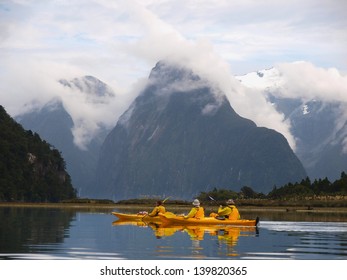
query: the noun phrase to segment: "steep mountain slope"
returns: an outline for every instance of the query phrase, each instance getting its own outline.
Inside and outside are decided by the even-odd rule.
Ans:
[[[338,134],[343,132],[343,128],[336,130],[336,122],[339,117],[339,104],[325,103],[321,101],[312,100],[307,102],[302,102],[288,114],[286,116],[291,122],[292,126],[291,131],[297,139],[297,147],[296,154],[301,160],[310,178],[315,179],[327,177],[332,180],[339,178],[342,171],[347,168],[347,155],[342,152],[343,148],[341,136],[339,140]],[[276,105],[280,102],[275,101]]]
[[[293,97],[285,97],[282,93],[288,89],[285,83],[286,74],[281,72],[275,68],[249,73],[246,75],[237,77],[244,85],[261,90],[271,103],[273,103],[277,110],[284,114],[285,118],[291,122],[291,132],[297,141],[297,145],[296,154],[303,164],[310,178],[315,179],[328,177],[331,181],[339,178],[342,171],[347,171],[347,156],[344,139],[347,133],[347,129],[346,120],[344,121],[345,125],[338,124],[344,119],[343,114],[344,110],[340,103],[323,100],[317,98],[308,100],[305,96],[305,92],[302,92],[302,98],[298,92],[293,93]]]
[[[301,179],[306,176],[305,170],[290,148],[285,138],[274,130],[258,127],[251,121],[237,115],[224,95],[214,93],[208,82],[201,79],[189,70],[160,61],[151,72],[147,86],[120,119],[103,144],[98,165],[96,183],[98,196],[118,199],[151,195],[165,196],[170,195],[181,198],[190,198],[202,191],[217,187],[231,188],[236,189],[246,185],[253,187],[256,191],[267,192],[274,186]]]
[[[76,194],[71,184],[70,176],[65,169],[65,163],[59,152],[46,142],[41,139],[38,134],[34,134],[30,131],[26,131],[8,115],[2,106],[0,106],[0,171],[1,175],[0,184],[0,201],[19,201],[42,202],[57,202],[63,199],[67,199],[74,198]]]

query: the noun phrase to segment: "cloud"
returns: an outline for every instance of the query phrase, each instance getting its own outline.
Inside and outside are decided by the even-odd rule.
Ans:
[[[341,133],[341,131],[347,124],[347,75],[343,75],[335,68],[331,68],[325,69],[314,65],[308,62],[297,62],[295,63],[283,63],[276,66],[282,77],[282,81],[281,90],[276,92],[282,97],[291,98],[298,98],[305,102],[312,100],[316,100],[321,101],[326,104],[338,104],[338,111],[336,112],[335,133]],[[342,143],[344,146],[344,152],[347,152],[347,132],[342,132]]]
[[[298,62],[294,63],[282,63],[275,66],[279,70],[280,74],[283,78],[283,88],[280,94],[285,97],[298,98],[310,100],[315,99],[330,102],[347,102],[347,75],[343,75],[335,68],[329,68],[327,69],[316,66],[309,62]]]
[[[80,69],[59,63],[43,61],[38,61],[34,59],[27,59],[23,58],[21,62],[16,63],[10,58],[2,62],[8,66],[3,77],[7,83],[0,83],[0,92],[6,94],[1,94],[1,103],[6,105],[6,109],[13,117],[34,110],[38,110],[47,104],[57,99],[62,101],[64,107],[73,119],[74,125],[72,132],[74,136],[74,143],[82,149],[86,149],[89,143],[98,132],[103,128],[112,128],[120,115],[127,107],[134,95],[135,94],[130,92],[125,96],[118,94],[115,97],[109,96],[104,97],[92,96],[85,90],[83,94],[80,89],[76,87],[68,87],[63,85],[60,81],[62,79],[71,80],[82,77],[86,74]]]
[[[6,68],[6,71],[2,71],[1,77],[2,81],[0,85],[1,103],[4,104],[11,115],[16,115],[28,109],[26,105],[30,104],[32,100],[37,100],[40,104],[45,103],[59,94],[60,87],[57,82],[59,77],[64,73],[66,76],[82,74],[81,72],[70,66],[44,61],[39,61],[34,58],[30,58],[21,56],[21,59],[9,57],[3,58],[2,63]]]
[[[209,81],[214,89],[217,96],[221,93],[225,94],[228,98],[235,111],[242,116],[253,120],[259,126],[263,126],[274,129],[285,135],[291,146],[295,149],[295,141],[290,132],[290,125],[284,120],[284,116],[276,111],[274,107],[268,102],[261,92],[249,89],[240,84],[232,75],[229,64],[221,57],[217,54],[209,41],[205,40],[192,41],[185,39],[175,30],[171,26],[167,26],[157,17],[144,8],[136,12],[136,17],[142,17],[145,24],[148,25],[149,34],[141,40],[130,45],[128,49],[133,55],[148,59],[150,62],[154,63],[159,60],[166,60],[186,67],[205,80]],[[156,26],[165,27],[157,30]]]
[[[334,134],[339,133],[338,138],[344,138],[347,133],[340,132],[342,128],[347,125],[347,75],[342,74],[335,68],[327,68],[318,67],[309,62],[300,61],[292,63],[279,63],[273,68],[251,73],[244,76],[238,76],[242,83],[250,88],[259,92],[266,98],[270,95],[282,98],[297,99],[301,100],[303,104],[310,101],[315,100],[323,103],[323,106],[329,106],[334,105],[334,113],[336,116],[335,129]],[[338,135],[331,135],[332,138]]]
[[[245,88],[232,77],[236,74],[269,67],[276,63],[304,59],[326,68],[334,66],[347,72],[346,30],[347,22],[345,1],[312,0],[304,1],[282,1],[272,0],[259,2],[254,0],[236,1],[197,1],[112,1],[104,0],[46,1],[4,0],[0,5],[0,93],[1,103],[13,115],[20,113],[25,105],[34,99],[41,103],[63,94],[57,79],[71,79],[85,75],[93,75],[111,86],[117,94],[116,102],[102,108],[94,108],[85,100],[72,97],[70,101],[65,96],[63,100],[73,115],[76,126],[75,133],[78,143],[86,143],[88,132],[93,132],[100,124],[108,125],[126,109],[138,91],[143,79],[159,59],[167,59],[184,64],[202,77],[210,80],[215,87],[226,94],[235,110],[242,116],[252,119],[259,125],[276,129],[285,135],[293,147],[295,142],[289,134],[289,126],[259,92]],[[287,79],[298,81],[295,71],[284,65],[282,70],[292,74]],[[341,79],[330,70],[331,83],[342,83]],[[316,85],[323,98],[326,85],[322,83]],[[297,94],[306,86],[299,83],[296,88]],[[308,65],[302,74],[312,70]],[[102,121],[102,110],[107,119]]]
[[[279,91],[274,90],[274,94],[286,98],[296,98],[300,99],[304,102],[312,100],[318,100],[324,103],[330,103],[339,104],[340,110],[340,118],[338,118],[337,128],[341,128],[345,123],[347,119],[347,75],[342,74],[337,68],[326,68],[318,67],[311,63],[300,61],[302,62],[288,63],[283,63],[276,65],[281,78],[280,89]]]
[[[298,0],[290,1],[279,1],[275,0],[261,1],[248,0],[244,1],[181,1],[177,0],[155,5],[149,5],[149,9],[174,27],[186,38],[193,40],[203,38],[212,42],[217,52],[232,65],[235,75],[269,67],[279,62],[292,61],[301,59],[311,61],[318,65],[333,66],[346,69],[346,63],[345,59],[347,52],[345,46],[347,42],[346,30],[347,22],[346,12],[347,6],[345,1],[312,0],[302,1]]]

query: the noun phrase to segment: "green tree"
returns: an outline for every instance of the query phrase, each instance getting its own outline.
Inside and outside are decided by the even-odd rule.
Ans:
[[[251,187],[245,186],[241,188],[241,193],[242,193],[244,198],[256,198],[258,195],[259,194],[255,192]]]
[[[26,131],[8,115],[2,106],[0,106],[0,172],[1,176],[0,181],[0,201],[25,201],[40,202],[44,201],[53,202],[57,202],[63,199],[76,198],[76,192],[72,186],[70,177],[66,170],[66,164],[59,151],[55,149],[48,143],[42,140],[38,134],[31,131]]]

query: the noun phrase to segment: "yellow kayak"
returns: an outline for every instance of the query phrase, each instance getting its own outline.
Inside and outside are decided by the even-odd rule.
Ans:
[[[160,217],[159,216],[151,217],[146,214],[140,214],[142,213],[134,214],[126,214],[117,212],[113,212],[111,213],[119,219],[119,220],[126,221],[139,221],[148,222],[160,223],[162,222]],[[170,212],[166,212],[165,215],[169,216],[174,215],[174,214]]]
[[[247,227],[256,227],[259,221],[259,217],[253,220],[247,220],[243,219],[237,220],[227,220],[229,219],[221,220],[217,219],[213,217],[206,217],[201,219],[191,218],[185,219],[184,217],[180,216],[169,215],[163,214],[159,214],[159,216],[163,224],[185,225],[207,225],[205,226],[222,225],[238,226]]]
[[[121,220],[132,221],[136,221],[153,222],[161,222],[161,220],[159,216],[153,217],[151,217],[145,214],[127,214],[115,212],[112,212],[112,214]]]

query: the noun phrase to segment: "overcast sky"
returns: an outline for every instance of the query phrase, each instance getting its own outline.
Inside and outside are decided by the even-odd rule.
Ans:
[[[235,83],[229,80],[232,76],[296,61],[307,61],[311,68],[321,72],[333,70],[341,85],[346,83],[347,63],[347,0],[237,0],[221,0],[217,1],[201,0],[134,1],[123,0],[0,0],[0,102],[10,114],[18,114],[23,104],[35,98],[41,101],[49,100],[53,95],[59,95],[56,81],[63,78],[68,79],[84,75],[93,75],[111,86],[117,94],[119,116],[136,94],[136,90],[158,60],[167,58],[183,62],[221,85],[222,90],[228,91]],[[259,121],[260,126],[267,124],[276,128],[282,121],[278,114],[275,118]],[[277,114],[267,107],[266,101],[262,100],[259,104],[264,103],[264,112],[260,109],[255,113],[261,116]],[[245,103],[235,101],[236,111],[251,119],[253,113],[242,112]],[[85,113],[94,108],[86,106],[81,112]],[[289,124],[281,130],[286,135]],[[243,100],[250,103],[253,97],[247,97]],[[96,121],[101,121],[101,114],[93,113],[98,116]],[[240,88],[240,99],[245,93]]]

